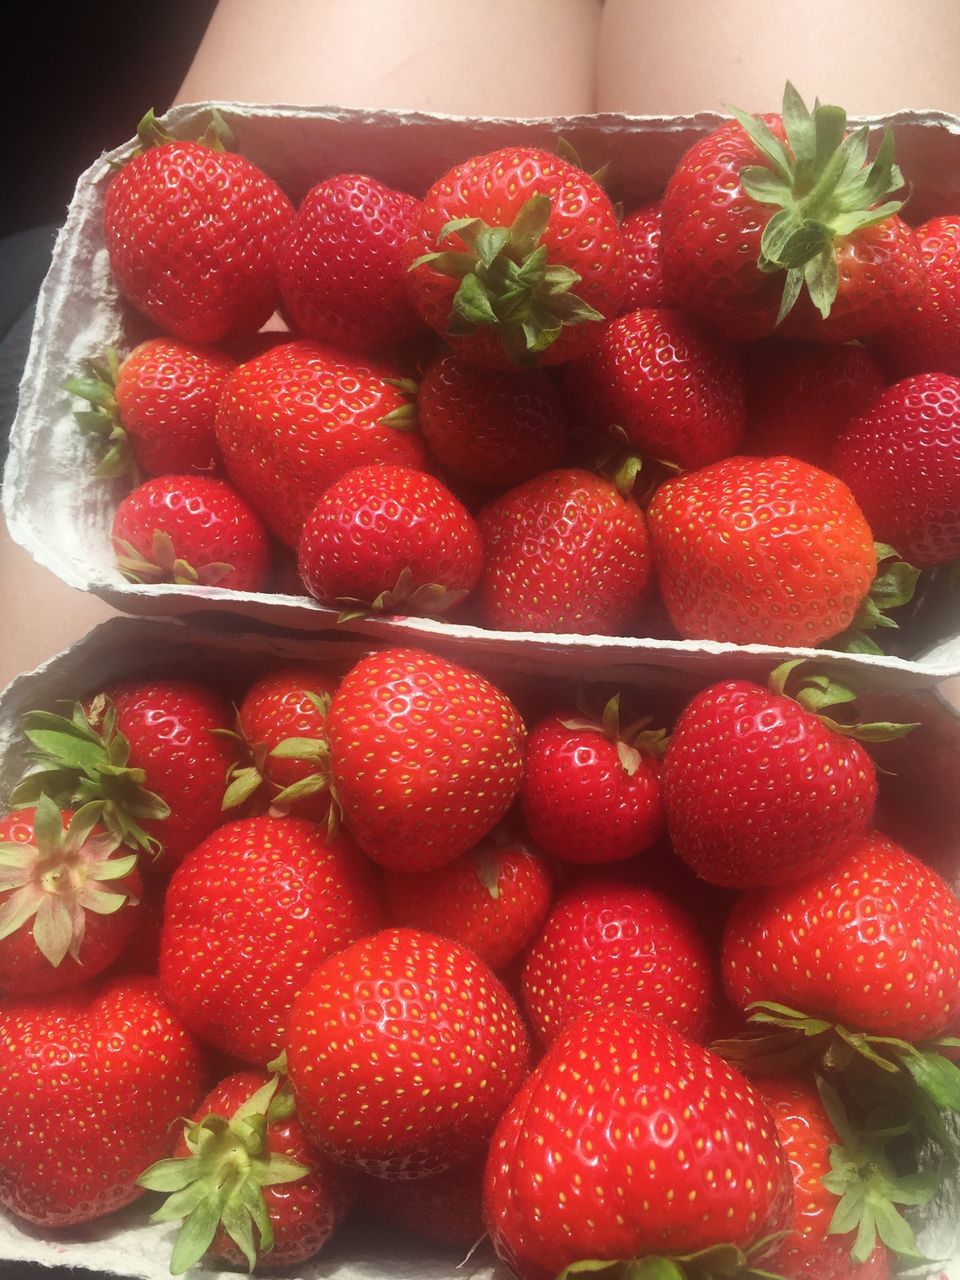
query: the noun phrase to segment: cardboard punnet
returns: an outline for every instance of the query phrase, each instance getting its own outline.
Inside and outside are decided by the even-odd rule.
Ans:
[[[110,522],[122,491],[92,476],[89,448],[72,419],[73,402],[62,386],[87,357],[99,355],[112,343],[124,354],[145,335],[140,321],[121,303],[110,275],[102,230],[103,197],[112,172],[105,156],[80,177],[39,301],[5,478],[4,507],[13,537],[68,584],[95,593],[123,612],[151,615],[234,613],[253,621],[308,630],[332,630],[337,613],[303,597],[235,592],[219,588],[130,585],[116,569],[109,539]],[[620,195],[630,204],[659,194],[682,152],[721,118],[707,113],[693,117],[628,117],[616,115],[524,120],[219,103],[236,133],[240,150],[278,179],[296,201],[320,178],[339,171],[365,172],[417,194],[464,157],[519,141],[548,146],[565,136],[584,157],[610,161]],[[727,672],[753,669],[810,650],[635,638],[551,636],[489,631],[430,620],[376,618],[350,624],[353,630],[394,641],[452,640],[473,651],[510,652],[562,647],[591,665],[644,663],[696,670],[722,657]],[[911,218],[960,209],[960,119],[937,112],[904,112],[868,120],[877,129],[893,128],[900,163],[911,189]],[[885,675],[892,685],[903,687],[933,682],[960,672],[960,620],[943,620],[942,639],[913,660],[857,655],[837,659],[841,666]],[[165,122],[179,136],[197,136],[209,119],[209,104],[173,108]]]

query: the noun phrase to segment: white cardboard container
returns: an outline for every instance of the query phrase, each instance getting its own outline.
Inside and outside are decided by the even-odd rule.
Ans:
[[[104,194],[112,172],[105,156],[81,176],[40,297],[4,483],[4,511],[14,539],[68,584],[95,593],[121,611],[143,615],[239,614],[248,621],[313,631],[334,629],[337,613],[305,597],[238,592],[219,588],[131,585],[116,569],[109,539],[110,522],[122,491],[92,476],[89,448],[71,418],[76,402],[62,389],[65,379],[112,344],[124,353],[143,337],[142,323],[120,302],[109,271],[101,224]],[[683,151],[721,119],[709,113],[692,117],[629,117],[616,115],[522,120],[223,103],[219,105],[236,131],[239,150],[274,176],[297,202],[318,179],[339,171],[363,171],[419,195],[443,172],[469,155],[517,142],[552,146],[561,135],[573,143],[586,162],[610,160],[618,194],[629,205],[658,195]],[[696,670],[722,657],[728,673],[772,665],[788,656],[817,656],[823,651],[639,638],[585,637],[490,631],[432,620],[375,618],[350,623],[351,630],[395,642],[454,641],[470,652],[533,652],[561,648],[589,668],[642,663]],[[889,124],[896,136],[898,160],[912,189],[911,218],[960,210],[960,119],[940,113],[907,111],[868,120],[878,131]],[[866,655],[836,655],[837,666],[884,676],[893,687],[929,684],[960,672],[960,617],[944,624],[946,638],[912,661]],[[177,136],[197,136],[209,118],[209,104],[176,107],[164,119]]]
[[[234,693],[272,664],[313,661],[344,670],[375,646],[356,637],[325,640],[244,634],[200,633],[174,621],[117,618],[101,625],[74,646],[16,680],[0,696],[0,805],[5,804],[25,765],[25,752],[20,727],[24,712],[89,695],[113,680],[164,670],[210,680]],[[940,868],[956,885],[960,874],[960,713],[935,689],[913,688],[867,695],[864,713],[921,722],[909,738],[876,750],[884,770],[883,789],[896,789],[916,805],[917,813],[937,819],[936,844],[948,854]],[[147,1224],[148,1200],[78,1230],[52,1235],[0,1213],[0,1260],[64,1266],[150,1280],[166,1280],[173,1227]],[[481,1255],[462,1268],[456,1258],[355,1223],[318,1258],[288,1274],[307,1280],[509,1280],[508,1274]],[[960,1280],[960,1182],[928,1210],[919,1236],[926,1256],[942,1260],[911,1275]],[[524,649],[463,658],[509,690],[534,682],[571,685],[562,656]],[[661,670],[640,667],[618,673],[621,686],[660,696],[666,691],[684,700],[709,681],[700,670]],[[226,1277],[237,1273],[199,1269],[197,1275]]]

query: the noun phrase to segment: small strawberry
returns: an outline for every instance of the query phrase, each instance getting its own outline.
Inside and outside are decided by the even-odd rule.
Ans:
[[[112,178],[105,197],[104,229],[111,270],[122,295],[164,331],[185,342],[207,344],[237,340],[254,334],[271,315],[279,299],[275,268],[281,240],[294,214],[293,206],[275,182],[245,158],[223,149],[233,143],[222,117],[215,116],[214,124],[202,142],[176,141],[148,112],[137,129],[142,148]]]
[[[916,243],[926,270],[927,288],[909,316],[901,318],[895,328],[879,334],[877,348],[890,372],[898,379],[922,373],[942,373],[960,377],[960,223],[960,217],[952,214],[934,218],[914,229]]]
[[[129,581],[148,584],[169,583],[188,586],[212,586],[241,591],[260,591],[269,576],[269,537],[258,515],[227,482],[206,476],[166,475],[146,481],[123,499],[114,515],[111,536],[119,567]]]
[[[404,466],[375,465],[350,470],[323,493],[305,522],[299,545],[299,570],[309,592],[323,603],[342,606],[346,618],[370,612],[431,615],[446,613],[475,589],[483,567],[483,548],[476,522],[463,505],[436,478]]]
[[[318,826],[302,819],[261,817],[232,822],[213,833],[182,862],[167,889],[161,945],[160,979],[168,1001],[199,1038],[230,1056],[263,1065],[281,1051],[293,1001],[318,963],[383,925],[377,877],[345,833],[330,837]]]
[[[415,414],[408,398],[412,387],[391,369],[349,357],[312,341],[285,342],[238,367],[227,383],[217,414],[216,433],[229,477],[280,540],[295,548],[305,520],[323,492],[347,471],[377,462],[422,467],[426,456],[415,426]]]
[[[620,226],[623,250],[626,294],[620,311],[629,312],[642,308],[668,307],[669,301],[663,282],[663,273],[660,248],[662,200],[658,200],[633,211],[624,217]]]
[[[443,336],[459,356],[487,367],[561,363],[585,351],[597,337],[598,323],[618,313],[624,290],[622,247],[615,211],[603,189],[584,171],[553,154],[534,148],[517,146],[474,157],[450,170],[427,192],[407,244],[408,284],[413,304],[424,321]]]
[[[415,336],[420,327],[407,292],[405,246],[421,203],[415,197],[388,187],[367,175],[338,173],[310,189],[285,234],[279,254],[279,280],[283,310],[295,331],[344,351],[370,352]]]
[[[580,634],[625,634],[638,626],[648,593],[652,574],[645,517],[635,502],[622,496],[611,482],[581,469],[549,471],[490,502],[477,517],[486,548],[486,565],[479,593],[481,611],[486,625],[495,629]]]
[[[498,1118],[525,1078],[529,1054],[527,1039],[517,1007],[490,969],[468,949],[430,934],[394,928],[363,939],[319,965],[296,1000],[291,1018],[287,1049],[289,1073],[301,1119],[317,1147],[342,1163],[379,1176],[401,1179],[424,1177],[460,1162],[488,1138]]]
[[[485,1147],[480,1155],[432,1177],[399,1181],[366,1176],[361,1183],[360,1200],[364,1210],[397,1230],[410,1233],[433,1244],[462,1251],[471,1250],[485,1235],[482,1213],[482,1194],[486,1152]]]
[[[198,1044],[164,1002],[154,979],[128,978],[27,1001],[0,1004],[0,1204],[17,1215],[45,1227],[67,1226],[103,1217],[144,1194],[135,1181],[141,1170],[169,1150],[173,1121],[196,1105],[203,1093],[205,1064]]]
[[[335,795],[347,825],[367,856],[391,870],[407,872],[428,870],[450,862],[477,844],[504,815],[518,792],[523,769],[524,725],[511,701],[479,674],[418,650],[395,649],[377,652],[358,662],[340,683],[327,720]]]

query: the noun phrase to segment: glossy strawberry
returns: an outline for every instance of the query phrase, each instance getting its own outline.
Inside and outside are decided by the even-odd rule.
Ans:
[[[376,876],[345,833],[330,838],[321,827],[302,819],[261,817],[228,823],[196,848],[176,872],[167,891],[161,947],[160,978],[169,1002],[198,1037],[232,1057],[263,1065],[282,1050],[292,1002],[318,963],[383,924]]]
[[[229,477],[279,539],[296,548],[305,519],[323,492],[342,475],[358,466],[379,463],[421,467],[425,457],[404,386],[395,385],[399,372],[341,354],[316,342],[300,341],[280,344],[239,367],[228,381],[217,413],[216,432]]]
[[[624,634],[639,626],[652,575],[645,516],[632,500],[623,498],[611,482],[581,469],[550,471],[490,502],[477,517],[486,548],[486,565],[478,596],[485,625],[496,629],[580,634]]]
[[[0,1204],[20,1217],[46,1227],[61,1227],[100,1218],[143,1195],[135,1180],[142,1169],[168,1151],[172,1143],[171,1124],[195,1106],[203,1093],[205,1066],[198,1044],[161,998],[156,982],[148,978],[127,978],[42,998],[0,1004]]]
[[[241,591],[261,591],[267,580],[270,564],[269,538],[260,518],[228,482],[206,476],[164,475],[145,482],[122,500],[113,518],[111,537],[118,564],[126,579],[136,583],[172,583],[184,586],[212,586]]]
[[[670,305],[664,283],[660,249],[662,200],[658,200],[632,211],[623,218],[620,226],[623,249],[626,292],[621,311],[628,312],[643,308],[663,307]]]
[[[494,1136],[485,1182],[485,1221],[498,1255],[521,1280],[551,1280],[575,1263],[696,1255],[723,1244],[763,1265],[768,1247],[753,1248],[790,1223],[792,1205],[791,1173],[764,1103],[744,1078],[714,1055],[629,1009],[588,1013],[568,1025],[502,1119]]]
[[[426,1176],[462,1161],[490,1135],[498,1117],[526,1077],[529,1053],[526,1033],[514,1002],[490,970],[474,953],[452,942],[412,930],[390,929],[358,942],[318,966],[294,1004],[287,1047],[289,1073],[301,1118],[316,1145],[339,1161],[374,1174],[398,1179]]]
[[[938,372],[960,377],[960,237],[960,217],[952,214],[933,218],[914,229],[916,243],[925,268],[927,288],[909,316],[900,319],[896,328],[878,335],[877,346],[886,366],[893,376],[898,379],[925,372]]]
[[[474,157],[448,171],[427,193],[407,245],[408,285],[415,310],[464,358],[487,367],[508,368],[511,364],[564,362],[585,351],[596,338],[599,322],[618,313],[624,290],[623,257],[615,210],[602,188],[585,172],[557,156],[535,148],[517,146]]]
[[[465,1163],[429,1177],[402,1181],[368,1177],[362,1180],[360,1198],[363,1209],[394,1228],[443,1247],[458,1249],[463,1253],[471,1249],[485,1234],[482,1215],[482,1193],[486,1148]]]
[[[661,591],[673,624],[684,638],[784,646],[814,646],[844,631],[854,621],[876,575],[877,561],[871,530],[848,487],[837,478],[798,460],[783,456],[766,459],[733,457],[667,482],[658,489],[647,511],[651,541]]]
[[[406,289],[405,245],[421,203],[415,197],[393,189],[364,174],[337,174],[317,184],[307,193],[285,235],[279,255],[279,279],[283,310],[295,331],[344,351],[370,352],[414,336],[420,327]]]
[[[392,871],[414,872],[441,866],[473,847],[503,816],[518,792],[523,768],[524,726],[513,704],[483,677],[468,669],[417,650],[393,648],[362,659],[341,681],[327,720],[335,795],[347,825],[367,855]]]

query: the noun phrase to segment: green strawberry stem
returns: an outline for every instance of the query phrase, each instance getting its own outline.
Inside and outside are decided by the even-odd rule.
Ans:
[[[767,682],[771,691],[781,696],[790,697],[806,710],[817,716],[824,725],[838,733],[865,742],[884,742],[901,738],[919,726],[919,722],[906,723],[884,722],[841,721],[823,714],[827,709],[854,704],[857,696],[853,690],[824,673],[808,670],[798,679],[792,679],[796,671],[807,663],[805,659],[794,659],[781,664],[771,672]],[[787,687],[793,681],[793,692],[787,693]]]
[[[900,559],[896,550],[887,544],[875,543],[878,570],[868,595],[858,610],[850,627],[840,635],[827,642],[830,647],[854,653],[884,654],[883,649],[866,633],[879,628],[899,629],[899,623],[887,615],[886,610],[900,608],[910,604],[913,599],[920,573],[919,569]]]
[[[281,789],[277,788],[271,797],[270,809],[272,813],[285,812],[296,801],[329,787],[329,746],[324,738],[294,737],[284,739],[271,749],[266,743],[253,743],[247,735],[237,712],[235,729],[212,729],[210,733],[233,742],[238,752],[238,759],[227,772],[227,786],[221,806],[223,811],[241,806],[267,782],[266,763],[268,757],[318,762],[319,770]],[[317,711],[325,718],[329,711],[330,695],[307,692],[306,697]]]
[[[419,616],[432,616],[446,612],[468,596],[467,590],[448,588],[436,583],[423,584],[414,587],[411,568],[406,567],[401,571],[393,588],[381,592],[370,602],[351,597],[337,597],[337,603],[347,606],[338,616],[337,623],[343,623],[375,613],[400,613]]]
[[[149,108],[138,123],[137,134],[140,145],[132,155],[138,155],[151,148],[176,140],[174,135],[157,119],[153,108]],[[236,149],[236,141],[232,130],[220,111],[216,108],[212,108],[209,123],[197,141],[219,152]]]
[[[651,717],[647,716],[640,718],[621,728],[620,715],[620,696],[618,692],[608,700],[598,720],[585,711],[583,717],[565,719],[560,722],[568,729],[600,732],[608,741],[616,745],[620,763],[629,776],[634,776],[644,755],[660,758],[665,754],[669,738],[666,730],[650,730]]]
[[[597,1275],[606,1280],[729,1280],[784,1280],[780,1276],[756,1265],[756,1259],[765,1255],[778,1237],[772,1236],[758,1241],[746,1251],[732,1244],[720,1244],[693,1254],[670,1256],[655,1256],[626,1260],[583,1260],[570,1264],[559,1273],[555,1280],[570,1280],[583,1275]]]
[[[73,395],[88,402],[89,409],[74,411],[74,417],[81,431],[94,439],[100,451],[100,458],[93,472],[95,477],[107,479],[125,476],[134,485],[139,483],[140,475],[130,444],[129,437],[121,421],[115,398],[115,387],[120,365],[119,356],[112,346],[103,359],[89,359],[84,362],[84,376],[69,379],[63,386]]]
[[[126,580],[137,583],[170,583],[193,586],[197,585],[216,586],[234,569],[231,564],[224,562],[209,562],[195,568],[191,563],[177,555],[172,540],[168,534],[158,529],[153,529],[150,558],[127,540],[116,539],[123,552],[116,557],[118,565]]]

